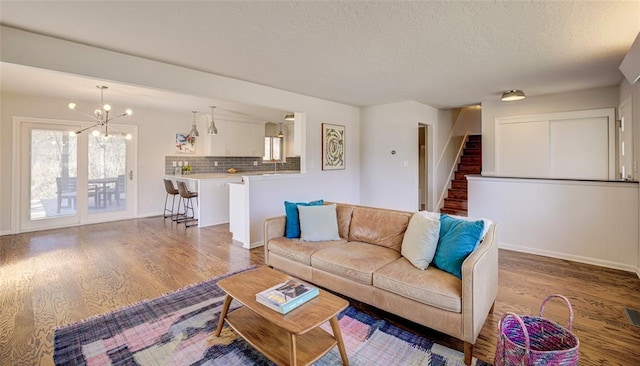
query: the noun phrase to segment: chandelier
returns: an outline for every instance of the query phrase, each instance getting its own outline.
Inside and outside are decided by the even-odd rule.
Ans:
[[[92,136],[98,136],[101,134],[100,129],[104,127],[104,137],[108,139],[110,135],[118,135],[123,136],[128,140],[132,139],[132,135],[128,133],[126,134],[109,125],[109,122],[124,116],[129,116],[133,113],[131,109],[126,109],[125,113],[123,113],[114,117],[108,117],[111,110],[111,106],[104,103],[104,90],[109,88],[107,86],[99,85],[97,87],[100,91],[101,95],[100,100],[100,107],[95,110],[92,114],[88,113],[77,107],[75,103],[69,103],[68,107],[72,110],[75,110],[92,119],[95,123],[94,125],[75,131],[68,132],[71,137],[93,128]]]

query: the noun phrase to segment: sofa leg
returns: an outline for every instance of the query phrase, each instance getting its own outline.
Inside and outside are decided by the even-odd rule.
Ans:
[[[494,301],[489,311],[489,314],[493,314],[494,312],[495,305],[495,301]]]
[[[464,361],[465,365],[471,365],[472,359],[473,348],[473,344],[466,342],[464,342]]]

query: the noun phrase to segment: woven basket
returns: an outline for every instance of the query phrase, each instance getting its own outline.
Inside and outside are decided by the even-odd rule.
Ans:
[[[579,351],[579,339],[572,333],[573,309],[568,299],[562,295],[554,294],[549,296],[541,303],[540,316],[520,316],[509,312],[504,314],[499,325],[498,332],[497,347],[493,366],[534,365],[560,365],[565,366],[578,365]],[[569,321],[567,329],[542,317],[544,308],[547,302],[554,297],[563,298],[569,309]]]

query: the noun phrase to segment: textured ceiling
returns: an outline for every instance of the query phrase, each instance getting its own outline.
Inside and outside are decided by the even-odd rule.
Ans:
[[[378,1],[374,2],[218,1],[156,1],[88,2],[67,1],[20,2],[0,1],[0,22],[4,25],[160,61],[356,106],[372,105],[405,100],[415,100],[437,107],[456,107],[477,103],[509,89],[523,89],[529,96],[615,85],[623,79],[618,67],[640,29],[640,1],[575,2],[571,1],[430,2]]]

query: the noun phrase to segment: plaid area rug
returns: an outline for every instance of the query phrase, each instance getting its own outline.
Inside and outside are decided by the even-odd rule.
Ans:
[[[219,277],[174,292],[160,297],[129,306],[105,315],[94,317],[78,323],[54,329],[54,361],[56,365],[226,365],[274,365],[238,336],[233,330],[226,325],[220,337],[213,336],[218,320],[225,293],[216,285]],[[462,353],[434,343],[427,339],[393,326],[386,322],[349,307],[339,315],[339,321],[349,360],[352,365],[464,365]],[[342,360],[335,346],[330,352],[317,361],[315,365],[340,365]],[[321,327],[331,334],[330,324],[326,323]],[[236,308],[241,305],[234,301],[230,308]],[[488,365],[474,359],[475,365]]]

